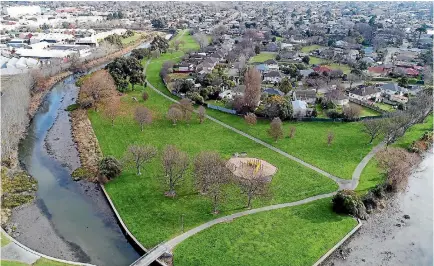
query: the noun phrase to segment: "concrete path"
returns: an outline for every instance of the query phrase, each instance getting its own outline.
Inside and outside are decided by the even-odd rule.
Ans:
[[[34,263],[39,259],[41,258],[41,257],[30,252],[24,249],[15,243],[14,242],[10,242],[10,243],[2,247],[1,248],[1,260],[18,261],[23,263],[30,264],[30,265]]]

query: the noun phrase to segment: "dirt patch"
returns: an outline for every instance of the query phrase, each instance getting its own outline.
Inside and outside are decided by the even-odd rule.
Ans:
[[[262,176],[265,177],[269,177],[269,181],[271,181],[271,177],[277,172],[277,168],[271,164],[263,160],[255,158],[247,158],[233,157],[235,158],[231,158],[228,162],[228,167],[230,168],[234,175],[239,176],[244,176],[239,172],[242,167],[241,167],[243,164],[250,165],[253,167],[258,169],[258,171],[262,171]]]
[[[103,155],[99,146],[98,141],[95,135],[89,119],[88,120],[87,111],[82,109],[78,109],[71,112],[72,131],[72,135],[77,146],[78,151],[80,160],[82,167],[93,173],[97,173],[99,161],[100,161]]]

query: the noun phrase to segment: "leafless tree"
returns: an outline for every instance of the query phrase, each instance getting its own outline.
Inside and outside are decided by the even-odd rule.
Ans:
[[[141,131],[143,131],[145,123],[147,125],[152,123],[152,112],[147,108],[143,106],[140,106],[135,109],[134,117],[135,119],[139,124],[141,128]]]
[[[376,158],[378,162],[379,167],[383,170],[386,175],[386,183],[392,191],[396,191],[401,190],[405,188],[408,182],[408,178],[411,172],[413,167],[419,162],[420,158],[417,154],[410,153],[404,149],[400,148],[389,147],[380,151],[376,154]]]
[[[247,208],[251,209],[251,202],[255,197],[262,196],[266,196],[270,194],[269,185],[269,179],[265,175],[262,167],[257,168],[257,166],[246,163],[241,163],[238,167],[232,166],[228,166],[237,169],[237,174],[235,178],[241,190],[247,197]]]
[[[194,110],[193,103],[190,99],[186,98],[184,98],[179,101],[179,106],[183,114],[183,119],[188,123],[190,121]]]
[[[350,89],[349,87],[350,91],[352,88],[352,86],[354,83],[362,80],[362,77],[361,76],[356,74],[350,73],[348,76],[348,81],[350,85]]]
[[[343,107],[343,113],[346,118],[350,120],[353,120],[360,117],[361,111],[362,111],[361,106],[353,104],[349,104],[349,105]]]
[[[202,104],[200,107],[199,105],[198,111],[197,111],[200,123],[201,124],[205,121],[206,117],[206,110],[204,106],[203,108]]]
[[[81,87],[80,92],[80,99],[86,99],[90,98],[95,109],[95,111],[98,111],[98,105],[104,102],[105,99],[116,93],[116,86],[114,81],[111,75],[105,70],[100,70],[93,73],[89,78],[85,79]]]
[[[327,143],[329,147],[332,143],[335,137],[334,133],[331,131],[329,131],[327,137]]]
[[[108,118],[110,119],[112,127],[113,125],[114,127],[114,121],[116,117],[118,114],[120,106],[120,101],[119,97],[114,96],[114,97],[109,98],[106,100],[105,101],[104,115]]]
[[[241,73],[242,73],[245,67],[246,63],[247,60],[245,54],[244,56],[243,54],[239,56],[238,61],[238,74],[241,78]]]
[[[198,154],[194,162],[194,172],[196,180],[196,186],[201,193],[206,195],[212,199],[213,205],[213,210],[214,214],[218,214],[218,205],[225,195],[222,187],[230,181],[231,173],[226,166],[226,163],[220,156],[217,152],[209,152],[205,151]]]
[[[33,85],[34,81],[31,75],[23,75],[18,75],[10,76],[7,78],[2,77],[1,86],[2,86],[1,95],[1,118],[0,122],[1,126],[1,157],[2,161],[8,160],[11,164],[16,159],[18,146],[19,141],[25,131],[29,121],[28,112],[31,101],[30,92]]]
[[[369,144],[372,144],[373,140],[379,136],[382,133],[384,125],[384,120],[382,119],[367,119],[369,120],[364,120],[362,123],[364,127],[362,130],[362,131],[370,136],[370,139]]]
[[[291,138],[291,139],[295,137],[296,129],[296,127],[295,126],[291,126],[290,129],[289,134],[289,138]]]
[[[255,114],[253,113],[247,113],[244,117],[245,120],[247,124],[252,125],[256,125],[257,121],[257,118]]]
[[[282,138],[284,133],[283,132],[282,122],[279,117],[275,117],[270,124],[270,129],[268,130],[268,134],[272,137],[275,142],[277,142],[277,140]]]
[[[123,162],[125,166],[130,167],[135,169],[137,175],[141,175],[141,169],[143,165],[151,161],[157,154],[157,150],[156,148],[152,146],[138,145],[130,145],[127,149],[125,156],[124,154]]]
[[[183,116],[183,113],[179,104],[172,104],[169,109],[167,115],[167,119],[171,120],[174,126],[175,124],[176,126],[177,121],[182,120]]]
[[[197,33],[193,35],[193,37],[199,45],[201,50],[202,49],[204,48],[208,45],[209,41],[208,38],[205,34],[199,33]]]
[[[250,110],[254,110],[258,105],[260,100],[261,92],[261,86],[262,78],[260,72],[255,68],[250,68],[246,71],[244,79],[245,86],[244,99],[244,105]]]
[[[176,193],[175,188],[184,177],[189,165],[189,159],[186,153],[181,151],[172,145],[169,145],[164,148],[162,162],[163,163],[164,175],[163,179],[164,183],[168,185],[169,189],[164,195],[171,197],[175,197]]]

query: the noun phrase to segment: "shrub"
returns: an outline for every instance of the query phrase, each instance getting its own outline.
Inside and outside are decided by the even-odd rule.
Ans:
[[[109,180],[111,180],[115,178],[120,175],[121,171],[121,165],[119,161],[115,158],[110,156],[102,159],[99,164],[99,172],[101,176],[106,178]]]
[[[337,213],[348,214],[357,217],[361,219],[366,219],[366,208],[361,200],[354,191],[342,190],[337,193],[332,199],[333,210]]]
[[[68,106],[65,110],[69,112],[73,111],[79,108],[80,106],[79,104],[75,103],[76,104],[72,104]]]
[[[143,100],[146,101],[148,100],[149,96],[150,95],[146,92],[143,92],[142,97]]]
[[[248,114],[244,116],[244,118],[247,124],[251,125],[255,125],[257,123],[257,119],[255,114],[253,113],[248,113]]]
[[[92,98],[88,97],[89,98],[86,98],[82,100],[80,100],[79,104],[81,108],[86,109],[88,109],[92,107],[93,106],[93,102]]]
[[[342,118],[342,114],[333,109],[333,110],[326,111],[328,112],[326,113],[329,118],[334,119]]]
[[[197,92],[188,92],[186,95],[187,97],[193,101],[198,104],[204,104],[204,98]]]
[[[88,171],[88,170],[83,167],[79,167],[72,172],[71,177],[72,177],[74,181],[78,181],[84,179],[90,179],[92,177],[92,173]]]

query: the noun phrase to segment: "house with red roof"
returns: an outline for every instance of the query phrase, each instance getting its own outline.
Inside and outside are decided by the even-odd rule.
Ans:
[[[326,73],[328,73],[332,71],[334,69],[329,68],[331,67],[325,66],[317,66],[313,68],[312,68],[315,72],[320,73],[328,72]]]
[[[382,76],[386,76],[390,71],[391,70],[382,66],[375,66],[373,67],[369,67],[368,69],[368,73],[373,76],[375,77]]]

